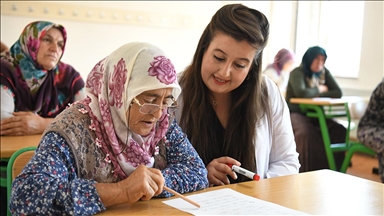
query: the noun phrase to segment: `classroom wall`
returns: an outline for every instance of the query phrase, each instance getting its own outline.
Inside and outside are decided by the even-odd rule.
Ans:
[[[365,7],[363,27],[362,44],[360,66],[359,75],[357,79],[343,78],[336,78],[337,81],[343,89],[344,95],[352,95],[367,96],[371,94],[374,89],[384,77],[384,31],[384,19],[383,15],[384,11],[384,1],[372,1],[370,2],[366,2]],[[348,62],[341,62],[341,64],[348,64]]]
[[[115,49],[125,43],[132,41],[144,41],[152,43],[163,49],[173,61],[178,72],[182,71],[190,62],[201,34],[215,12],[226,3],[241,3],[259,10],[267,16],[271,24],[269,42],[264,51],[263,62],[263,67],[270,63],[278,50],[284,47],[295,49],[295,37],[297,1],[189,1],[171,2],[161,1],[128,1],[106,2],[99,1],[89,2],[66,1],[54,2],[47,1],[42,3],[18,1],[1,1],[1,41],[10,46],[16,41],[25,25],[36,20],[49,20],[64,25],[68,33],[68,39],[65,53],[62,60],[74,66],[85,78],[95,64]],[[384,75],[383,34],[383,1],[378,2],[366,2],[365,10],[363,39],[359,77],[356,79],[336,78],[343,89],[345,95],[359,95],[368,96]],[[301,56],[297,56],[299,62],[300,64]],[[315,3],[310,7],[317,7]]]

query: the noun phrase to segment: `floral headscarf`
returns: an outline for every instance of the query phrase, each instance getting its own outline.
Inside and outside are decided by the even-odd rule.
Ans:
[[[32,111],[43,117],[54,117],[59,113],[66,108],[67,104],[74,101],[75,94],[84,87],[84,82],[78,72],[69,65],[64,63],[59,60],[58,64],[52,69],[48,71],[43,69],[37,62],[37,54],[40,44],[41,38],[52,28],[56,28],[62,33],[64,44],[62,49],[64,53],[67,36],[65,28],[60,25],[45,21],[37,21],[29,24],[25,27],[17,41],[13,44],[8,52],[1,56],[2,61],[1,68],[1,84],[2,88],[11,90],[15,97],[15,111]]]
[[[147,43],[139,43],[137,42],[124,45],[96,64],[88,76],[86,83],[86,93],[88,98],[81,103],[89,107],[91,119],[91,129],[95,131],[97,137],[95,144],[102,149],[106,156],[105,160],[112,163],[114,167],[114,172],[124,179],[140,164],[144,164],[148,166],[153,166],[154,161],[153,156],[156,151],[156,144],[165,137],[169,123],[168,115],[165,108],[157,124],[145,138],[129,130],[126,114],[134,97],[146,91],[164,88],[173,88],[173,95],[176,100],[179,95],[181,90],[176,77],[176,72],[172,63],[159,48]]]
[[[55,24],[50,22],[44,21],[37,21],[29,24],[25,27],[18,41],[12,45],[10,49],[11,61],[17,62],[17,64],[20,68],[23,74],[25,80],[32,93],[35,92],[39,89],[37,83],[41,84],[42,80],[48,72],[43,69],[38,65],[37,60],[37,54],[39,47],[40,43],[40,39],[44,36],[47,31],[54,27],[60,30],[63,36],[64,44],[62,49],[64,54],[65,43],[66,44],[67,35],[66,31],[63,26]],[[52,70],[57,70],[57,65],[56,67]]]

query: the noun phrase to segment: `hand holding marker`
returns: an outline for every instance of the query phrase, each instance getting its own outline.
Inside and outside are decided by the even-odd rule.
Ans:
[[[231,169],[237,173],[241,174],[251,179],[258,181],[260,178],[261,177],[257,174],[243,168],[232,164],[227,164]]]

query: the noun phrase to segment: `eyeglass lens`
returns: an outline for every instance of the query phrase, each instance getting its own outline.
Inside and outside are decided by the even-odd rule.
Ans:
[[[156,104],[143,104],[140,109],[140,113],[141,112],[145,114],[151,114],[159,110],[160,108],[160,106]],[[163,106],[163,108],[167,108],[167,112],[169,113],[173,113],[177,108],[176,106],[172,106],[168,107],[167,106]]]

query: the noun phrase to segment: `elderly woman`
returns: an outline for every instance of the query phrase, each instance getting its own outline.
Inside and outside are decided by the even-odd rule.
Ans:
[[[177,106],[176,100],[180,92],[175,70],[173,65],[160,49],[147,43],[130,43],[121,47],[96,64],[86,80],[86,90],[87,98],[72,105],[55,118],[45,131],[34,156],[21,173],[13,182],[10,209],[13,214],[39,214],[43,215],[54,214],[92,215],[104,210],[109,206],[122,203],[133,203],[139,200],[150,200],[153,196],[168,197],[172,195],[163,189],[164,185],[180,193],[185,193],[202,189],[208,187],[207,173],[204,164],[175,120],[173,114]]]
[[[0,135],[18,135],[41,134],[54,117],[60,113],[68,104],[86,98],[83,90],[84,86],[84,82],[79,73],[71,66],[60,61],[63,55],[65,49],[67,36],[66,31],[63,26],[45,21],[37,21],[29,24],[25,27],[18,40],[13,44],[8,52],[2,53],[1,60],[1,81],[0,85],[1,101],[1,120]]]
[[[283,95],[285,95],[290,73],[295,62],[295,55],[291,50],[283,48],[284,49],[279,50],[277,54],[276,54],[274,58],[274,62],[271,64],[269,64],[263,72],[264,74],[270,78],[276,83]]]
[[[376,87],[372,93],[370,99],[368,106],[363,116],[360,120],[358,126],[357,132],[357,136],[360,142],[367,146],[371,148],[377,153],[377,157],[379,166],[379,174],[382,182],[384,183],[384,77],[382,80]]]
[[[303,172],[329,168],[318,119],[307,117],[305,113],[301,112],[299,105],[290,103],[290,98],[306,98],[323,97],[340,98],[342,95],[342,91],[330,72],[325,66],[327,55],[324,49],[318,46],[313,46],[308,49],[302,57],[302,61],[300,66],[295,68],[290,74],[286,95],[286,101],[290,110],[290,115],[296,143],[299,159],[301,165],[300,172]],[[346,128],[342,125],[331,119],[327,119],[327,124],[329,132],[331,143],[341,143],[345,142],[346,132]],[[334,154],[337,169],[339,170],[343,161],[345,154],[344,152],[338,152]]]

